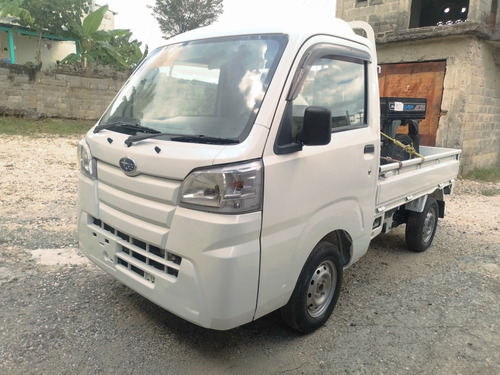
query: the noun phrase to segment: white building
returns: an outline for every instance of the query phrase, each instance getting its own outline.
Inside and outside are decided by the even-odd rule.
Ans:
[[[36,56],[39,38],[38,33],[28,28],[19,26],[15,18],[9,17],[0,18],[0,62],[24,65],[37,65]],[[75,42],[71,39],[49,34],[43,34],[41,42],[40,56],[43,70],[48,70],[57,65],[57,61],[64,59],[68,54],[77,52]],[[100,29],[107,30],[114,29],[114,19],[115,13],[112,11],[107,11]],[[91,10],[92,12],[101,6],[93,0]]]

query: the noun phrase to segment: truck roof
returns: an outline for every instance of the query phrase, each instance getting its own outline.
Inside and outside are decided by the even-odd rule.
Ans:
[[[295,18],[269,22],[263,20],[259,20],[252,24],[228,21],[215,23],[211,25],[186,32],[173,37],[165,42],[168,44],[180,43],[188,41],[231,36],[242,35],[269,34],[285,34],[289,36],[290,41],[299,42],[305,40],[314,35],[324,34],[357,40],[366,45],[366,38],[360,37],[355,34],[349,24],[344,21],[334,17],[330,18],[319,17],[311,22],[298,22]]]

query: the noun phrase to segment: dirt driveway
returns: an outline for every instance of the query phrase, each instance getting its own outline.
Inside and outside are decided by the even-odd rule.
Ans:
[[[156,306],[119,283],[82,257],[77,249],[76,226],[76,139],[12,137],[0,136],[0,374],[333,374],[498,374],[500,370],[499,300],[500,198],[498,185],[459,180],[455,193],[447,202],[447,218],[441,220],[433,246],[426,253],[414,254],[404,248],[404,227],[376,239],[365,257],[345,272],[344,286],[338,305],[326,326],[311,335],[300,335],[288,329],[275,313],[239,328],[224,332],[205,330],[182,320]],[[496,196],[481,195],[482,190],[497,191]]]

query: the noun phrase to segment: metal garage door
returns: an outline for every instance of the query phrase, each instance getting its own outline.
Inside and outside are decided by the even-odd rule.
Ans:
[[[441,109],[443,86],[446,65],[446,61],[437,61],[435,62],[412,63],[396,64],[385,64],[381,65],[381,73],[379,77],[380,92],[380,96],[385,97],[414,97],[427,99],[427,110],[426,119],[421,122],[419,130],[420,136],[420,145],[435,146],[436,136]]]

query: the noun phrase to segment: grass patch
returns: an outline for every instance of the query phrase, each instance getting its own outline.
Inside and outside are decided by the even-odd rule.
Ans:
[[[500,189],[498,188],[494,188],[490,189],[485,189],[481,191],[481,194],[485,196],[491,197],[493,196],[500,195]]]
[[[35,137],[50,135],[63,137],[66,136],[83,136],[96,122],[92,120],[74,120],[53,118],[33,119],[21,117],[9,116],[0,117],[0,134],[13,135],[17,135]]]
[[[500,169],[496,168],[489,168],[485,169],[477,169],[470,172],[465,175],[464,178],[480,182],[497,184],[500,183]],[[495,185],[493,186],[485,186],[481,191],[482,195],[490,197],[500,195],[500,186]]]
[[[472,171],[468,173],[464,176],[465,178],[477,181],[486,182],[491,182],[496,183],[500,182],[500,169],[494,168],[489,168],[487,169],[477,169]]]

